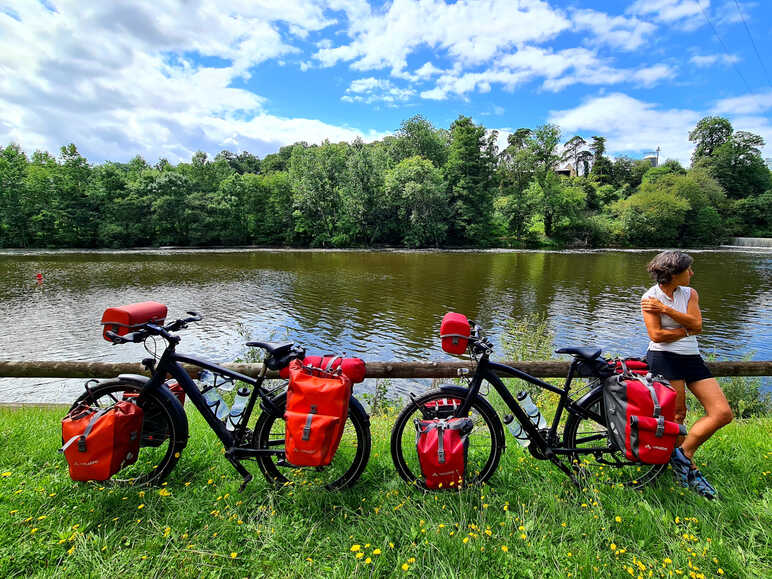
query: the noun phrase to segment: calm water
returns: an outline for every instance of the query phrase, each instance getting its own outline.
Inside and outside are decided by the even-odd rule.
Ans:
[[[204,314],[203,322],[184,333],[181,351],[200,354],[225,363],[244,354],[243,342],[252,339],[289,339],[306,345],[309,352],[344,352],[371,360],[449,360],[439,346],[439,320],[447,310],[459,311],[484,324],[495,345],[507,319],[538,311],[547,312],[558,345],[598,345],[607,353],[642,354],[648,344],[638,306],[640,296],[650,284],[644,266],[656,251],[530,252],[196,251],[155,251],[115,252],[0,252],[0,357],[10,360],[65,360],[136,361],[146,355],[140,345],[112,346],[101,339],[99,321],[105,307],[152,299],[168,304],[170,319],[192,309]],[[772,360],[772,289],[772,252],[761,250],[692,251],[695,259],[693,286],[699,290],[705,330],[699,341],[704,353],[715,352],[719,359],[736,359],[752,352],[754,359]],[[0,401],[69,401],[81,390],[81,381],[0,379]],[[405,381],[397,381],[395,389],[406,389]],[[41,285],[36,282],[38,272],[45,278]]]

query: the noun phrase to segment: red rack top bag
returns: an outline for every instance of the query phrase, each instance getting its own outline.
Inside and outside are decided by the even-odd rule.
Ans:
[[[352,384],[360,383],[364,380],[366,373],[366,364],[361,358],[344,358],[340,356],[327,355],[325,356],[308,356],[303,359],[303,365],[321,368],[331,371],[337,371],[338,369],[351,380]],[[284,379],[289,378],[289,366],[280,369],[279,373],[280,377]]]
[[[466,350],[470,333],[470,323],[465,315],[453,312],[448,312],[444,316],[441,323],[440,334],[442,341],[442,347],[445,352],[457,355],[464,354]]]
[[[153,301],[147,301],[113,308],[109,308],[104,311],[101,322],[103,329],[103,336],[106,341],[113,341],[105,335],[108,330],[122,336],[127,334],[137,329],[146,323],[163,324],[167,315],[167,307],[163,304]]]

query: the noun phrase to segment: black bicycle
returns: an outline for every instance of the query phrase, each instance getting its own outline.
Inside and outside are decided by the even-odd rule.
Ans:
[[[482,335],[480,326],[470,321],[471,329],[467,350],[476,365],[474,374],[465,376],[468,386],[444,385],[411,400],[398,416],[391,433],[391,455],[396,468],[403,480],[424,486],[416,449],[415,420],[470,416],[475,426],[470,434],[465,475],[465,485],[486,482],[495,472],[506,445],[504,427],[496,409],[480,391],[484,383],[493,386],[529,441],[528,450],[537,459],[549,460],[579,485],[578,475],[593,477],[598,481],[639,488],[653,481],[667,465],[652,465],[629,461],[612,440],[607,431],[603,393],[603,382],[613,371],[607,359],[601,357],[600,348],[574,347],[558,349],[557,353],[573,356],[563,387],[559,388],[515,368],[490,361],[494,346]],[[538,429],[502,380],[501,376],[517,378],[558,395],[559,399],[551,425]],[[583,386],[579,389],[572,382],[580,378]],[[565,415],[565,424],[561,434],[560,425]]]
[[[86,384],[86,392],[75,401],[72,408],[83,405],[104,408],[125,400],[133,401],[143,408],[143,426],[139,457],[136,463],[121,470],[112,480],[137,485],[158,484],[166,478],[178,462],[189,437],[188,421],[185,408],[180,402],[182,390],[191,404],[203,417],[225,447],[225,456],[243,478],[241,489],[253,478],[241,461],[254,460],[269,483],[279,484],[321,485],[333,491],[353,485],[365,469],[371,450],[371,439],[369,417],[360,402],[353,396],[350,401],[348,417],[338,450],[331,464],[324,467],[296,467],[284,460],[286,383],[271,389],[264,388],[268,370],[281,370],[294,359],[303,359],[305,350],[291,343],[250,342],[246,345],[264,350],[263,364],[256,379],[199,358],[175,352],[181,337],[173,334],[202,319],[196,312],[188,312],[189,317],[172,322],[164,326],[147,323],[130,333],[120,335],[106,330],[104,335],[116,344],[145,342],[157,337],[165,341],[165,347],[160,357],[146,358],[142,363],[151,373],[150,378],[140,375],[124,374],[106,381],[89,380]],[[211,407],[205,396],[212,390],[228,384],[252,390],[242,413],[229,424],[217,416],[217,407]],[[196,384],[183,363],[212,373],[212,379],[203,388]],[[251,415],[258,405],[261,412],[253,426],[249,426]]]

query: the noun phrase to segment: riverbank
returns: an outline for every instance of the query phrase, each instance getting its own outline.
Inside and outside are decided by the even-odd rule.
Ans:
[[[639,492],[601,486],[576,491],[556,468],[525,455],[515,444],[508,448],[490,485],[460,492],[427,494],[409,487],[397,478],[388,453],[388,435],[394,416],[373,417],[373,455],[364,476],[353,489],[337,493],[298,488],[270,489],[252,464],[248,468],[257,475],[242,494],[238,492],[240,480],[222,455],[222,449],[199,416],[191,416],[192,438],[166,487],[142,490],[91,483],[74,483],[68,478],[65,461],[58,453],[61,411],[41,409],[0,410],[0,553],[0,575],[91,576],[267,576],[271,577],[456,576],[462,568],[469,577],[524,577],[691,576],[763,577],[772,574],[769,498],[772,492],[769,443],[770,417],[734,422],[711,439],[700,452],[700,465],[722,495],[715,503],[674,487],[668,472],[652,487]]]

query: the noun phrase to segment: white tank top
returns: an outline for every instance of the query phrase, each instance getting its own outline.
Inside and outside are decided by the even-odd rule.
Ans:
[[[679,312],[686,313],[689,300],[691,296],[691,288],[684,286],[679,286],[675,289],[672,300],[660,288],[658,283],[647,290],[642,297],[642,299],[654,297],[666,305]],[[673,342],[656,342],[650,341],[648,349],[654,351],[666,351],[684,355],[692,355],[699,354],[699,350],[696,335],[690,335]],[[664,329],[674,329],[684,327],[666,314],[660,314],[661,327]]]

